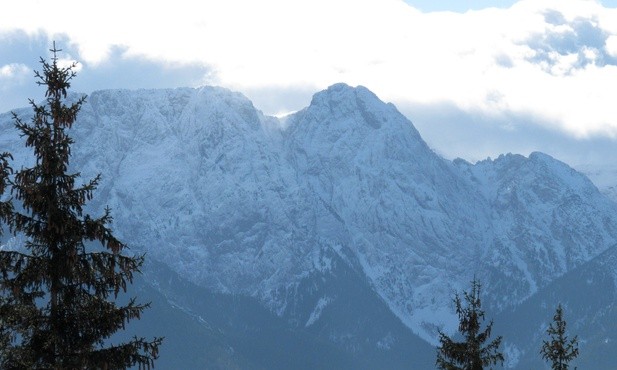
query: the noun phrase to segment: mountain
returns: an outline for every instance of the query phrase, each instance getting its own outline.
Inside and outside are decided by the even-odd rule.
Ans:
[[[594,165],[588,164],[584,165],[580,165],[576,168],[579,170],[591,179],[601,192],[606,195],[614,201],[617,201],[617,165],[610,163],[605,163],[603,164],[598,164]]]
[[[591,259],[615,244],[616,226],[614,219],[615,205],[599,192],[589,179],[566,165],[542,153],[532,153],[529,158],[518,155],[503,155],[493,161],[489,160],[479,162],[472,166],[460,160],[455,162],[463,171],[481,190],[489,204],[492,222],[492,242],[482,258],[489,274],[488,281],[509,282],[512,278],[522,283],[515,286],[493,286],[496,291],[509,288],[511,296],[502,298],[502,303],[496,302],[499,309],[524,300],[556,278]]]
[[[510,354],[510,363],[518,369],[543,368],[538,353],[543,340],[548,340],[546,329],[551,322],[558,302],[563,305],[566,319],[568,336],[578,335],[580,354],[575,364],[578,368],[613,369],[617,362],[614,354],[617,337],[616,305],[617,301],[617,248],[610,248],[587,263],[568,272],[556,279],[536,294],[514,309],[506,310],[495,317],[495,330],[504,333],[505,346]]]
[[[336,84],[315,95],[308,107],[281,120],[261,114],[243,95],[215,87],[156,90],[111,90],[94,92],[84,105],[72,132],[75,141],[72,166],[88,179],[101,172],[103,178],[90,209],[96,213],[108,204],[112,209],[115,234],[137,252],[143,252],[160,267],[147,270],[140,286],[160,307],[159,312],[214,347],[202,357],[240,368],[273,368],[275,361],[261,363],[257,351],[269,359],[324,355],[335,368],[433,368],[437,330],[454,331],[458,325],[451,301],[454,292],[466,289],[474,274],[484,282],[485,304],[491,315],[520,317],[519,326],[526,323],[522,313],[535,298],[554,304],[553,286],[612,251],[617,239],[617,205],[601,194],[585,176],[546,154],[534,153],[528,157],[510,154],[472,164],[462,160],[446,161],[431,150],[409,120],[365,88]],[[0,142],[21,164],[31,160],[11,124],[10,114],[0,115]],[[508,349],[510,367],[519,366],[533,351],[513,333]],[[588,320],[580,328],[587,333],[599,332],[599,321]],[[201,368],[197,365],[169,363],[169,367]],[[251,339],[269,329],[265,342]],[[606,309],[607,302],[596,299],[597,310]],[[546,310],[535,311],[535,321],[547,315]],[[504,326],[504,338],[518,329]],[[276,351],[282,343],[290,344],[289,351]],[[27,119],[28,109],[15,111]],[[160,319],[152,319],[152,327],[161,326]]]

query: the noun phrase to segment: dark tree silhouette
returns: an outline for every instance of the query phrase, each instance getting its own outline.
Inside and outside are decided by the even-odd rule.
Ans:
[[[550,338],[550,341],[543,341],[543,345],[540,352],[544,360],[547,360],[551,362],[551,368],[554,370],[568,370],[570,367],[569,363],[579,355],[578,344],[578,337],[576,336],[569,340],[566,334],[566,322],[563,317],[563,309],[560,303],[557,308],[552,322],[547,329],[547,333]]]
[[[31,123],[24,122],[13,113],[16,128],[25,139],[25,145],[33,149],[35,165],[12,172],[8,166],[6,153],[0,160],[0,190],[10,189],[13,204],[3,203],[0,208],[2,219],[11,231],[25,240],[24,244],[13,250],[0,250],[0,334],[4,334],[5,347],[0,351],[0,368],[8,369],[121,369],[136,365],[140,368],[150,368],[157,357],[161,338],[150,340],[135,337],[126,343],[111,344],[108,339],[133,319],[138,319],[148,304],[138,304],[133,297],[125,306],[118,306],[114,300],[132,281],[143,262],[143,256],[131,257],[120,254],[127,247],[113,235],[109,225],[112,219],[108,207],[98,219],[84,213],[84,205],[91,199],[99,181],[99,176],[78,187],[79,173],[68,173],[73,141],[67,134],[85,100],[85,95],[67,106],[67,92],[73,77],[75,64],[60,68],[54,42],[51,63],[41,58],[42,72],[34,72],[38,84],[46,88],[45,101],[41,106],[30,100],[34,113]]]
[[[481,370],[486,366],[495,365],[504,361],[503,355],[499,350],[502,338],[501,336],[487,343],[490,337],[493,324],[492,320],[482,331],[482,324],[485,318],[485,314],[481,307],[481,285],[478,280],[473,278],[471,292],[463,292],[465,306],[457,293],[454,299],[454,303],[459,320],[459,331],[463,338],[461,342],[455,341],[440,330],[440,346],[438,347],[436,364],[439,369],[450,370]]]
[[[10,153],[6,152],[0,154],[0,221],[8,220],[12,212],[12,205],[10,201],[2,201],[5,193],[11,169],[9,165],[9,160],[13,158]],[[8,328],[2,324],[3,320],[3,316],[0,316],[0,359],[4,356],[5,351],[10,345],[12,335]],[[7,300],[0,294],[0,306]],[[0,236],[2,236],[3,230],[0,224]]]

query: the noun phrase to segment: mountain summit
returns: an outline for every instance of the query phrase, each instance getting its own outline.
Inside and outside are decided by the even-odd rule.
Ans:
[[[111,90],[94,92],[85,103],[73,133],[76,142],[72,164],[86,179],[100,172],[104,175],[96,198],[113,207],[115,232],[134,249],[163,264],[193,284],[219,294],[251,297],[297,330],[304,330],[355,355],[368,350],[387,353],[417,340],[395,329],[401,322],[428,343],[435,343],[438,328],[452,333],[458,322],[451,306],[452,293],[464,289],[475,274],[486,284],[486,307],[495,315],[516,308],[557,280],[609,250],[617,242],[617,206],[601,194],[586,177],[546,154],[534,153],[528,158],[511,154],[473,164],[462,160],[446,161],[431,150],[409,120],[366,88],[338,84],[314,95],[310,106],[286,118],[285,124],[256,110],[247,98],[225,89],[212,87],[159,90]],[[0,115],[0,142],[21,161],[29,160],[19,146],[8,114]],[[525,354],[521,344],[510,343],[510,353]],[[359,311],[348,318],[334,313],[351,309]],[[362,323],[374,322],[359,332]]]

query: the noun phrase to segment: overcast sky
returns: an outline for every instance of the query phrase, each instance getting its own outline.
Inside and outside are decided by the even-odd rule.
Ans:
[[[104,1],[94,2],[21,0],[3,4],[0,14],[0,112],[26,105],[28,98],[41,98],[43,92],[34,83],[31,70],[38,69],[39,56],[47,57],[52,39],[63,49],[62,58],[81,62],[73,88],[83,92],[111,88],[153,88],[215,84],[245,93],[265,114],[281,114],[306,107],[313,93],[337,82],[367,86],[383,100],[393,102],[414,123],[429,145],[446,158],[462,157],[471,161],[508,152],[525,154],[538,149],[578,167],[617,163],[617,0],[479,0],[475,1],[393,0],[246,0]]]

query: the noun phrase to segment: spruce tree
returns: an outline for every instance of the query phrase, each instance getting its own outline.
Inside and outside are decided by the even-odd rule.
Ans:
[[[11,172],[11,169],[9,165],[9,160],[12,159],[10,153],[6,152],[0,154],[0,221],[4,221],[8,220],[12,211],[12,207],[11,202],[7,200],[3,201],[4,196],[9,176]],[[7,327],[1,323],[4,321],[2,315],[0,315],[0,359],[4,357],[5,350],[9,347],[11,339],[11,334]],[[0,305],[5,301],[4,297],[0,294]],[[2,236],[3,232],[2,224],[0,222],[0,236]]]
[[[481,307],[481,283],[474,277],[471,292],[464,292],[464,306],[459,294],[455,294],[454,302],[459,321],[458,330],[464,339],[460,343],[454,340],[439,330],[440,344],[437,350],[437,357],[436,364],[439,369],[450,370],[481,370],[486,366],[495,365],[504,361],[503,355],[499,350],[502,338],[501,336],[487,343],[491,335],[493,322],[491,321],[482,331],[482,324],[485,319],[485,314]]]
[[[69,173],[72,139],[67,133],[75,121],[85,96],[67,106],[67,96],[71,81],[75,76],[74,65],[60,68],[54,42],[51,63],[41,58],[42,72],[35,72],[36,83],[46,88],[44,103],[39,105],[30,100],[34,113],[31,122],[24,122],[13,113],[16,128],[25,139],[25,145],[33,149],[35,161],[33,167],[23,168],[11,174],[6,162],[0,161],[0,170],[12,196],[13,206],[2,205],[2,218],[12,232],[25,241],[18,249],[0,251],[0,332],[8,335],[8,342],[1,352],[0,367],[5,369],[122,369],[137,365],[141,368],[150,368],[157,357],[161,338],[149,340],[136,337],[125,343],[111,344],[109,338],[133,319],[138,319],[149,304],[139,304],[134,297],[124,305],[118,305],[115,301],[120,292],[124,292],[143,263],[143,256],[133,257],[121,254],[127,247],[113,235],[109,225],[112,220],[108,207],[99,218],[84,213],[84,206],[91,199],[99,181],[99,176],[78,186],[79,173]]]
[[[551,362],[551,369],[556,370],[569,370],[570,362],[576,358],[579,354],[578,345],[578,337],[576,336],[569,340],[566,334],[566,322],[563,317],[563,309],[560,303],[557,308],[552,322],[547,329],[547,333],[550,338],[550,341],[543,341],[543,345],[540,352],[542,354],[542,358]]]

